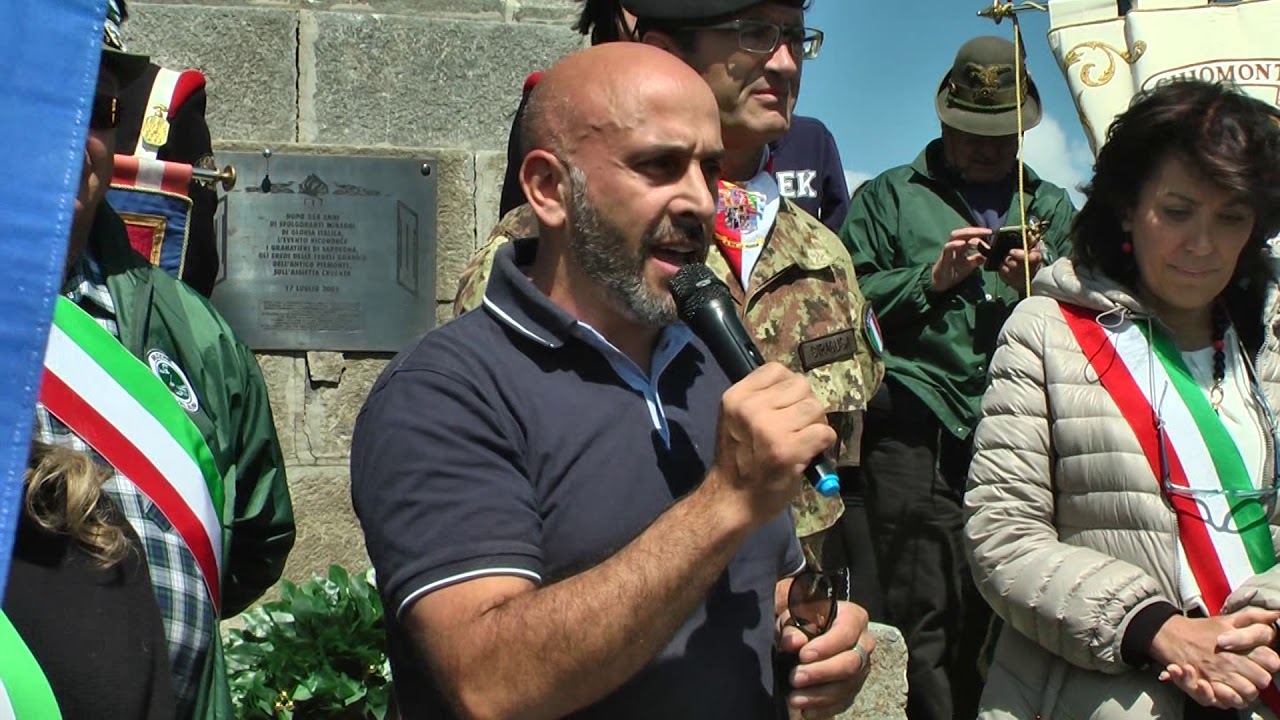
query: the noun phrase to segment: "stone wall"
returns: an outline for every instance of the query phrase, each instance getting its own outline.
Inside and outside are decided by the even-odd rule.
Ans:
[[[133,2],[124,33],[131,50],[148,53],[165,66],[200,68],[208,78],[208,118],[216,151],[253,151],[269,145],[276,153],[355,154],[372,157],[433,157],[437,162],[436,318],[445,320],[459,273],[496,220],[508,130],[525,76],[584,44],[569,26],[577,11],[571,0],[153,0]],[[348,453],[355,415],[389,355],[341,353],[317,348],[308,352],[260,354],[287,463],[299,537],[285,575],[298,582],[336,562],[356,572],[369,564],[349,500]],[[900,717],[904,699],[901,679],[905,661],[900,638],[893,629],[881,628],[881,662],[872,685],[861,701],[859,717]]]

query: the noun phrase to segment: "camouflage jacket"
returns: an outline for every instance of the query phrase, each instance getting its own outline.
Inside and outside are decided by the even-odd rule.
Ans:
[[[713,248],[706,263],[728,285],[745,323],[764,357],[805,374],[819,399],[827,405],[828,419],[839,437],[833,454],[840,466],[859,465],[863,411],[884,375],[883,362],[867,325],[871,312],[860,291],[849,254],[834,233],[786,199],[754,269],[749,286],[745,291],[721,254]],[[455,316],[481,305],[495,252],[508,239],[537,236],[536,221],[526,204],[503,216],[485,245],[462,274],[454,305]],[[843,511],[841,498],[822,498],[806,483],[795,505],[797,532],[802,539],[833,526]]]

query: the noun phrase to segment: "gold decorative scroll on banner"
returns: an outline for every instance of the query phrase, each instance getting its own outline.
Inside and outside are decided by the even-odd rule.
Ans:
[[[1097,152],[1113,119],[1125,109],[1136,94],[1173,78],[1189,77],[1234,83],[1255,97],[1280,107],[1280,0],[1245,0],[1235,3],[1211,3],[1206,0],[1133,0],[1131,9],[1121,16],[1116,0],[1051,0],[1048,4],[1050,16],[1049,44],[1063,71],[1093,151]]]

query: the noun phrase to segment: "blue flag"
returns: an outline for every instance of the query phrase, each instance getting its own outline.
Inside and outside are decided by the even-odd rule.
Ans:
[[[65,254],[84,162],[86,132],[100,59],[105,9],[103,0],[22,0],[6,4],[4,64],[0,74],[0,137],[8,139],[0,153],[0,313],[0,461],[0,601],[8,578],[44,355],[55,298],[62,280]]]

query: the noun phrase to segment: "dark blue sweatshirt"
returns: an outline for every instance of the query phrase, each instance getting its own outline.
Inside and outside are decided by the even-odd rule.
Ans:
[[[822,122],[814,118],[798,115],[793,117],[789,132],[770,146],[773,151],[773,168],[781,193],[821,221],[834,232],[838,232],[843,223],[849,202],[849,193],[840,156],[834,138]]]

